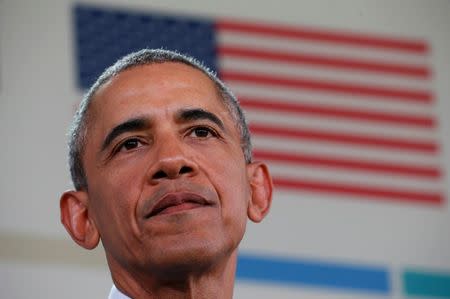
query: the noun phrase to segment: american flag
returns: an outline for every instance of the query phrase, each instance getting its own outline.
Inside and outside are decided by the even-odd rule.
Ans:
[[[372,33],[351,32],[230,19],[210,19],[153,12],[138,12],[79,5],[73,11],[79,86],[83,88],[89,87],[102,70],[124,54],[143,48],[165,48],[192,55],[216,71],[236,94],[247,114],[254,142],[254,157],[268,162],[274,179],[275,188],[297,194],[316,194],[332,199],[356,199],[433,206],[441,206],[446,202],[444,189],[435,95],[432,90],[431,50],[427,41],[419,38],[386,36]]]

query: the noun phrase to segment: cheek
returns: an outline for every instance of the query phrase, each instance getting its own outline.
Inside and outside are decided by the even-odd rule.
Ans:
[[[217,172],[217,179],[215,182],[219,195],[221,203],[222,211],[221,210],[223,220],[225,225],[231,225],[244,228],[247,220],[247,209],[249,200],[251,195],[246,173],[245,169],[245,165],[243,161],[236,161],[224,160],[220,162],[220,168]],[[223,162],[228,161],[227,164]]]
[[[125,165],[123,164],[119,166],[115,165],[107,169],[103,169],[101,173],[97,176],[97,180],[93,181],[91,190],[95,212],[102,228],[107,231],[112,230],[126,230],[129,228],[123,223],[134,223],[135,207],[141,193],[141,183],[139,173],[143,171],[143,164],[130,161]]]
[[[213,177],[210,178],[213,182],[221,200],[221,203],[225,209],[222,213],[230,211],[239,215],[246,214],[247,205],[250,198],[250,189],[247,177],[246,164],[240,146],[232,144],[227,147],[219,147],[211,150],[203,156],[207,158],[206,162],[211,172]]]
[[[102,178],[105,189],[115,197],[119,197],[125,199],[136,196],[141,191],[143,182],[145,179],[147,168],[145,161],[145,155],[141,152],[139,155],[133,156],[127,159],[112,161],[108,167],[102,170]]]

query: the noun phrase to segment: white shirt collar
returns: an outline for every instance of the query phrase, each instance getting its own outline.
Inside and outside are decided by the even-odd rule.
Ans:
[[[108,299],[131,299],[131,298],[127,296],[118,290],[115,285],[113,285],[109,294]]]

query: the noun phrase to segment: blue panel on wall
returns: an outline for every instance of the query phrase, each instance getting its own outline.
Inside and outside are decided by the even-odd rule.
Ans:
[[[240,254],[238,259],[237,278],[239,279],[273,283],[316,287],[358,291],[382,294],[389,294],[391,289],[390,282],[390,277],[387,269],[381,267],[375,266],[344,264],[307,260],[297,260],[282,258],[264,257],[252,255]]]

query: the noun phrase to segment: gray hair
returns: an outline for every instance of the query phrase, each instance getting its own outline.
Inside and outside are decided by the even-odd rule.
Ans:
[[[172,62],[176,62],[185,64],[199,70],[209,77],[215,85],[225,105],[229,111],[236,124],[240,137],[240,141],[246,163],[252,162],[252,149],[249,129],[243,112],[236,97],[233,94],[217,76],[216,74],[194,58],[171,51],[159,49],[144,49],[125,56],[104,71],[84,96],[75,115],[68,134],[69,158],[69,164],[72,181],[76,190],[88,189],[87,180],[82,160],[87,138],[88,128],[89,108],[91,102],[99,88],[123,71],[137,66],[157,63]]]

